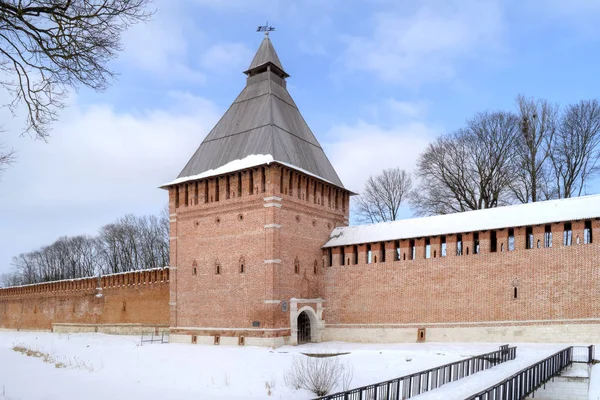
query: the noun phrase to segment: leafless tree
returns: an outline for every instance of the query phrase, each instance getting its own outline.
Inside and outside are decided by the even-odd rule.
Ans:
[[[516,148],[516,168],[514,178],[510,183],[510,187],[512,194],[517,201],[521,203],[533,202],[550,199],[555,197],[553,186],[550,181],[550,146],[553,141],[557,127],[558,111],[558,106],[552,104],[545,100],[536,100],[519,94],[516,99],[520,121],[520,127]]]
[[[146,10],[149,0],[0,0],[0,86],[12,95],[12,101],[7,105],[13,113],[19,105],[24,105],[27,114],[24,132],[31,132],[39,139],[47,139],[49,126],[57,117],[57,110],[63,107],[68,90],[82,85],[97,90],[105,89],[115,74],[106,66],[121,49],[121,33],[135,23],[147,20],[152,13]]]
[[[41,282],[92,276],[98,273],[111,273],[150,268],[165,267],[169,262],[168,213],[165,217],[164,212],[160,217],[152,215],[139,217],[128,215],[111,224],[102,227],[98,237],[88,236],[61,237],[51,244],[36,250],[13,257],[12,262],[15,271],[2,278],[3,284],[29,284]]]
[[[412,188],[412,180],[410,174],[399,168],[384,169],[379,175],[374,176],[370,176],[365,185],[364,191],[355,199],[355,207],[356,213],[361,222],[372,223],[387,221],[395,221],[398,217],[398,211],[403,202],[408,196]]]
[[[585,194],[587,184],[600,170],[598,163],[600,156],[600,103],[596,100],[584,100],[567,107],[561,118],[559,128],[552,142],[550,150],[550,156],[556,188],[557,198],[568,198]]]
[[[0,142],[0,177],[1,177],[3,173],[8,167],[14,163],[16,155],[15,151],[11,149],[12,150],[6,150],[4,145]]]
[[[509,184],[515,173],[514,160],[515,147],[518,131],[518,119],[515,114],[504,112],[484,112],[467,121],[467,127],[440,137],[425,150],[418,159],[416,174],[419,179],[419,185],[411,196],[411,205],[417,215],[434,215],[495,207],[509,203]]]

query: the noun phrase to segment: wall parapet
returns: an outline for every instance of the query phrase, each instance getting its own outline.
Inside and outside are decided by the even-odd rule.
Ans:
[[[133,271],[80,278],[38,283],[4,288],[0,288],[0,297],[53,293],[103,289],[169,282],[169,267]]]

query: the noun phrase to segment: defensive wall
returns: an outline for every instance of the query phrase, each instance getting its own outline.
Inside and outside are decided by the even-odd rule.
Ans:
[[[323,339],[365,342],[459,341],[560,342],[593,342],[600,339],[600,250],[597,238],[600,228],[600,220],[596,218],[591,220],[563,221],[536,226],[525,226],[493,230],[326,248],[323,255],[324,275],[323,289],[325,330]]]
[[[144,270],[93,277],[20,286],[0,289],[0,329],[31,330],[51,330],[57,332],[80,332],[84,331],[127,334],[136,334],[142,331],[167,329],[169,322],[169,268]]]

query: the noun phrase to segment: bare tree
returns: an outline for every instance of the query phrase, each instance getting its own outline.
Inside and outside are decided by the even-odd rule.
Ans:
[[[145,11],[148,0],[0,0],[0,86],[12,94],[12,101],[7,105],[13,113],[19,105],[24,104],[27,114],[24,132],[32,131],[38,139],[47,139],[49,124],[56,119],[58,109],[64,106],[65,97],[69,89],[81,85],[97,90],[105,89],[114,75],[107,65],[121,49],[121,33],[131,25],[148,19],[152,12]]]
[[[0,177],[1,177],[3,173],[8,167],[14,163],[16,155],[15,151],[11,149],[12,150],[5,150],[5,146],[1,143],[0,144]]]
[[[556,188],[557,198],[567,198],[584,194],[588,183],[600,170],[598,163],[600,156],[600,103],[596,100],[583,100],[576,104],[568,106],[561,118],[560,125],[552,143],[550,151],[550,156]]]
[[[557,126],[558,107],[545,100],[536,100],[519,95],[516,99],[520,120],[520,128],[516,148],[516,172],[510,184],[510,188],[514,197],[518,202],[525,203],[554,198],[555,194],[550,179],[549,147],[553,141]]]
[[[87,236],[61,237],[51,244],[36,250],[13,257],[12,262],[14,272],[2,277],[2,284],[28,284],[65,279],[69,279],[92,276],[100,272],[111,273],[168,266],[169,255],[168,214],[159,217],[153,215],[139,217],[128,215],[111,224],[102,227],[98,237]]]
[[[504,112],[484,112],[467,121],[467,127],[450,134],[444,135],[431,144],[418,158],[416,174],[419,179],[419,187],[411,194],[411,205],[417,215],[429,215],[442,214],[495,207],[509,203],[509,184],[514,176],[514,151],[518,129],[518,119],[515,114]]]
[[[412,180],[410,174],[399,168],[384,169],[379,175],[374,176],[370,176],[365,185],[364,191],[355,199],[355,207],[357,215],[362,222],[371,223],[390,221],[395,221],[398,217],[398,212],[402,202],[406,199],[412,188]]]

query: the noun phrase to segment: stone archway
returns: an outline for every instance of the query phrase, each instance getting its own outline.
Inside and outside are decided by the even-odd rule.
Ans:
[[[322,305],[323,299],[300,299],[292,298],[290,301],[290,325],[291,331],[290,344],[295,345],[305,343],[317,343],[321,342],[324,328],[324,322],[322,318],[322,313],[323,309]]]
[[[297,323],[297,344],[311,343],[311,322],[309,317],[306,311],[302,311],[298,316]]]

